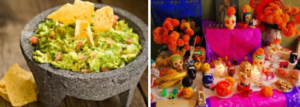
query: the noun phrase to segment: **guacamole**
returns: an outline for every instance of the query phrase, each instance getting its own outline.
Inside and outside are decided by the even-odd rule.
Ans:
[[[131,30],[133,28],[128,27],[127,23],[123,20],[117,21],[111,30],[94,32],[93,27],[93,23],[90,24],[92,32],[94,44],[93,46],[87,42],[86,38],[81,38],[78,40],[74,39],[75,27],[75,23],[70,24],[66,25],[61,24],[57,21],[52,19],[47,19],[40,23],[34,34],[32,38],[36,38],[37,42],[36,43],[30,42],[35,46],[35,50],[33,54],[33,58],[36,62],[43,63],[49,63],[57,68],[75,71],[76,72],[97,72],[104,71],[104,69],[117,69],[123,67],[134,59],[136,58],[142,48],[139,42],[139,36]]]

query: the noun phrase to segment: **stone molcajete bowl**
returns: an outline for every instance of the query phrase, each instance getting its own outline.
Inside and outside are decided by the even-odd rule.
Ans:
[[[138,18],[132,14],[121,9],[113,7],[114,13],[120,17],[120,19],[124,19],[133,30],[136,33],[141,37],[139,41],[142,47],[142,49],[137,57],[133,61],[129,63],[124,67],[117,69],[105,72],[93,73],[83,73],[66,70],[55,68],[49,64],[43,64],[35,62],[32,57],[34,50],[34,46],[30,44],[29,39],[34,33],[39,23],[44,19],[46,19],[47,15],[51,13],[62,6],[60,6],[47,10],[39,14],[32,19],[25,27],[21,34],[20,43],[23,55],[28,65],[34,76],[39,92],[39,100],[43,107],[56,107],[60,105],[66,95],[82,99],[89,100],[101,101],[116,95],[119,95],[123,107],[130,105],[135,88],[143,72],[147,66],[148,58],[148,27]],[[107,6],[102,4],[95,4],[95,9]]]

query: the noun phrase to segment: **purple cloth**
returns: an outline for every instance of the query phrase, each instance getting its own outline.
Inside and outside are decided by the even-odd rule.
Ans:
[[[251,61],[253,52],[260,47],[261,47],[261,33],[259,29],[257,28],[251,29],[253,28],[248,28],[242,29],[236,28],[232,30],[229,30],[225,28],[220,29],[212,28],[206,28],[204,33],[205,33],[207,62],[209,62],[211,59],[212,56],[215,60],[219,57],[227,56],[230,61],[234,58],[236,58],[238,62],[242,61],[244,60],[244,56],[247,55],[248,56],[248,60]],[[204,21],[203,24],[205,24]]]
[[[284,94],[286,98],[287,103],[286,107],[300,107],[300,90],[296,87],[294,87],[292,91],[288,93],[284,93]]]
[[[253,94],[247,97],[242,96],[240,93],[237,93],[232,96],[229,98],[224,99],[214,96],[208,98],[210,101],[210,106],[213,107],[286,107],[286,99],[283,93],[276,90],[273,90],[273,96],[269,97],[263,97],[260,93],[260,91],[257,91],[253,92]]]

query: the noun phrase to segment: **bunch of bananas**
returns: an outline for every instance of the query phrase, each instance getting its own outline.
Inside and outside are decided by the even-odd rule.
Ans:
[[[159,85],[159,88],[162,89],[170,87],[175,85],[181,82],[182,78],[188,73],[185,72],[178,72],[174,73],[158,78],[155,82],[156,85]]]

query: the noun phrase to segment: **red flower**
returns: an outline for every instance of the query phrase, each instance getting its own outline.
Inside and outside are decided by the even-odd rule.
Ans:
[[[197,44],[200,43],[201,38],[200,37],[199,35],[196,35],[195,40],[196,45]]]

